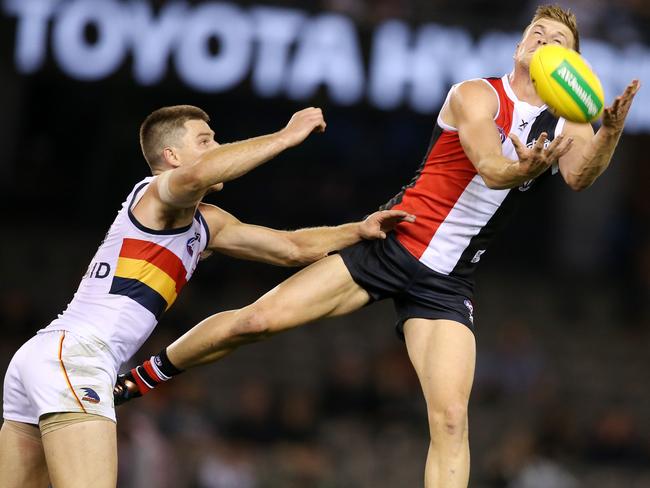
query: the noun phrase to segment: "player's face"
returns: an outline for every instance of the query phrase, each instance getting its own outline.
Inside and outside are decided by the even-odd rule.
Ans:
[[[181,147],[177,148],[179,159],[182,164],[191,164],[195,162],[205,153],[219,145],[214,139],[214,132],[204,120],[188,120],[184,125],[186,130],[182,139],[182,143]]]
[[[176,148],[179,160],[182,165],[195,163],[203,154],[220,145],[214,139],[215,133],[205,121],[201,120],[188,120],[184,125],[186,131],[182,139],[181,147]],[[210,188],[210,191],[220,191],[224,184],[220,183]]]
[[[521,64],[526,67],[529,67],[533,54],[539,47],[549,44],[554,44],[569,48],[574,48],[575,42],[572,32],[567,26],[560,22],[550,19],[542,18],[531,24],[525,31],[522,39],[518,45],[514,56],[515,62]]]

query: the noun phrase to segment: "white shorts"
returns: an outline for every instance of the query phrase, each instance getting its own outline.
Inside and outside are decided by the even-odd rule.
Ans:
[[[33,424],[38,424],[39,417],[48,413],[73,412],[90,413],[103,416],[115,421],[115,414],[112,391],[117,372],[114,366],[114,360],[104,344],[63,331],[47,331],[39,333],[28,341],[16,352],[9,365],[4,379],[3,412],[4,419]]]

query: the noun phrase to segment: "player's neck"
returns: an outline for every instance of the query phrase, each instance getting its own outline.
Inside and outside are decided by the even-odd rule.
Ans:
[[[542,106],[544,103],[538,95],[531,80],[526,68],[518,67],[516,66],[508,76],[509,83],[513,91],[519,100],[526,102],[534,106]]]

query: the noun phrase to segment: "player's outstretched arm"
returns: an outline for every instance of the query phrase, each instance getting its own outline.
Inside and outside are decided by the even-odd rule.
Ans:
[[[308,264],[325,256],[330,252],[341,249],[363,239],[384,239],[393,228],[401,222],[414,222],[415,216],[399,210],[386,210],[375,212],[361,222],[341,225],[336,227],[326,227],[288,231],[280,231],[242,223],[228,213],[214,206],[202,204],[201,211],[215,233],[208,246],[208,248],[236,257],[287,266]],[[141,396],[182,371],[177,368],[168,360],[165,349],[158,354],[126,373],[119,375],[114,390],[114,402],[118,405]]]
[[[527,181],[540,175],[570,149],[572,142],[571,138],[558,137],[545,149],[546,134],[542,134],[533,148],[528,148],[513,134],[511,140],[518,156],[518,160],[511,160],[503,155],[500,136],[494,118],[499,105],[493,90],[482,80],[473,80],[461,84],[453,88],[450,94],[448,107],[442,110],[450,120],[445,120],[458,129],[461,144],[467,156],[474,165],[488,187],[492,189],[504,189],[516,187]]]
[[[214,206],[203,204],[201,210],[211,228],[217,229],[208,245],[208,249],[238,258],[257,261],[284,266],[299,266],[309,264],[333,252],[353,244],[363,239],[383,239],[399,222],[413,222],[416,218],[407,212],[395,210],[386,210],[373,213],[363,221],[332,227],[321,227],[301,229],[293,231],[281,231],[259,226],[243,223],[227,212]]]
[[[194,164],[184,165],[164,173],[158,178],[157,187],[158,196],[163,203],[171,207],[186,208],[195,206],[212,187],[218,184],[236,179],[276,156],[283,151],[301,143],[313,132],[323,132],[326,126],[321,109],[311,107],[295,113],[284,128],[275,133],[228,144],[220,145],[202,155]]]
[[[572,123],[567,121],[564,132],[575,140],[573,147],[568,153],[559,160],[560,171],[568,185],[574,190],[578,191],[588,188],[608,167],[623,130],[626,118],[634,98],[640,87],[640,82],[634,79],[620,96],[616,97],[612,105],[604,109],[602,117],[602,125],[595,134],[590,124],[584,124]]]

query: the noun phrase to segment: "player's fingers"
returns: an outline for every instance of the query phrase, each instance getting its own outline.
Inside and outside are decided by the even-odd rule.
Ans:
[[[639,89],[640,85],[636,79],[637,82],[629,87],[628,86],[629,92],[630,93],[626,93],[623,104],[628,110],[631,105],[634,98]]]
[[[640,87],[640,85],[639,80],[634,79],[628,86],[627,86],[625,91],[625,95],[629,97],[634,97],[634,96],[638,91]]]
[[[383,212],[385,216],[403,219],[410,218],[415,218],[415,216],[405,211],[401,210],[395,210],[391,209],[389,210],[384,210]]]
[[[524,153],[525,152],[525,148],[519,139],[515,134],[510,134],[509,137],[514,147],[517,154],[517,155],[521,157]]]
[[[556,147],[553,154],[552,160],[555,161],[557,160],[566,154],[571,150],[573,143],[573,138],[568,137],[564,142]]]
[[[544,147],[544,145],[547,139],[548,134],[546,132],[542,132],[537,139],[534,144],[533,148],[535,152],[540,153]]]
[[[551,152],[553,151],[564,142],[565,138],[564,134],[561,134],[556,137],[551,142],[546,150],[548,151],[546,152]]]
[[[400,215],[392,213],[390,214],[382,212],[382,214],[377,217],[377,219],[382,229],[392,229],[401,222],[405,222],[410,223],[415,222],[415,216],[404,212],[400,212]]]

